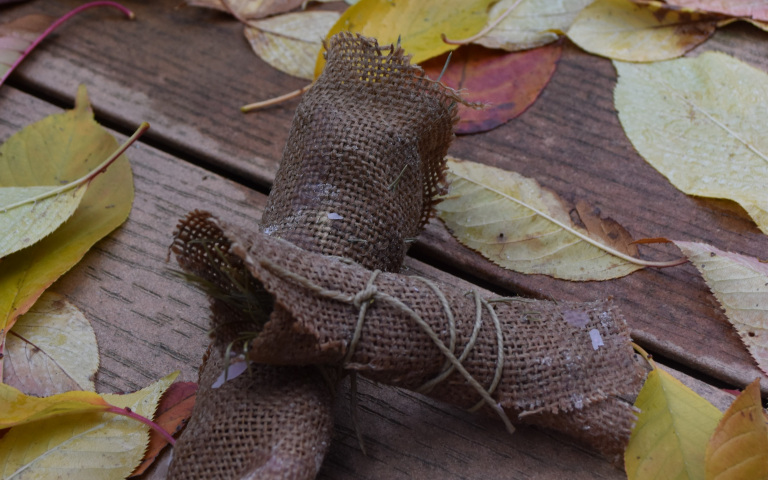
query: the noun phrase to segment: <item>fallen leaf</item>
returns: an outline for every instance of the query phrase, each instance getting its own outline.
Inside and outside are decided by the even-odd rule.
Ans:
[[[329,11],[308,11],[282,15],[263,20],[249,22],[245,29],[245,35],[255,53],[266,62],[273,67],[288,74],[309,80],[314,79],[314,63],[322,47],[322,40],[339,18],[340,13]]]
[[[733,480],[740,479],[763,480],[768,479],[768,432],[761,402],[759,379],[755,379],[736,399],[725,413],[719,423],[707,446],[705,460],[706,478],[713,480]]]
[[[51,234],[26,249],[3,258],[0,273],[0,353],[4,342],[5,335],[19,316],[28,310],[47,287],[79,261],[92,245],[122,223],[128,216],[133,198],[133,181],[128,159],[122,154],[107,171],[93,180],[74,215]],[[91,171],[105,159],[119,150],[116,140],[94,120],[85,87],[78,89],[75,109],[64,113],[52,115],[24,129],[13,136],[0,147],[0,186],[29,186],[70,182]],[[35,165],[34,171],[20,171],[10,165]],[[134,139],[147,127],[142,126]]]
[[[103,6],[115,8],[119,10],[131,20],[134,14],[129,10],[116,2],[106,2],[96,1],[79,6],[57,19],[43,15],[29,15],[0,26],[0,85],[2,85],[18,64],[49,34],[74,15],[91,8]]]
[[[90,412],[102,412],[111,407],[101,396],[94,392],[84,391],[72,391],[41,398],[27,395],[11,386],[0,383],[0,401],[5,407],[0,414],[0,429],[10,428],[15,426],[63,415]]]
[[[498,265],[518,272],[530,274],[546,274],[557,278],[576,281],[603,280],[624,276],[645,266],[669,266],[665,264],[644,261],[633,257],[637,252],[637,246],[631,244],[632,238],[618,223],[601,219],[582,205],[578,212],[587,229],[574,224],[569,215],[569,210],[555,193],[542,188],[536,181],[513,172],[448,157],[446,178],[450,183],[448,192],[436,206],[439,217],[460,242]]]
[[[198,386],[195,382],[181,382],[172,384],[162,397],[155,413],[155,422],[167,432],[174,434],[178,432],[189,418],[195,403]],[[139,476],[151,466],[168,442],[164,437],[155,431],[151,429],[148,448],[140,465],[131,473],[131,477]]]
[[[761,370],[768,373],[768,264],[752,257],[724,251],[703,243],[676,241],[674,242],[698,269],[712,292],[723,308],[728,319],[737,331]]]
[[[768,74],[722,53],[706,52],[695,58],[686,58],[651,64],[614,63],[619,75],[614,97],[620,120],[626,134],[640,155],[686,194],[734,200],[746,210],[764,233],[768,233],[768,191],[764,186],[768,181],[768,139],[763,130],[768,121],[768,110],[765,106],[768,95]]]
[[[187,0],[186,4],[190,6],[209,8],[225,12],[230,13],[241,21],[253,20],[288,12],[301,6],[305,0]]]
[[[75,180],[56,186],[0,187],[0,258],[32,245],[55,230],[71,216],[78,207],[88,187],[94,178],[105,171],[120,155],[113,154],[90,172]],[[11,175],[16,174],[22,181],[35,173],[41,162],[28,158],[18,158],[16,162],[8,164]],[[35,161],[34,165],[23,162]]]
[[[594,0],[522,0],[509,15],[487,34],[473,42],[491,48],[498,48],[510,51],[529,49],[550,43],[560,38],[560,33],[567,31],[573,21],[581,10]],[[489,24],[506,12],[517,0],[502,0],[492,6],[489,15]]]
[[[7,76],[10,72],[11,68],[22,56],[30,45],[52,24],[55,19],[51,16],[35,14],[19,18],[11,22],[0,25],[0,84],[2,84]]]
[[[98,347],[93,329],[88,321],[79,310],[62,296],[51,292],[45,292],[27,313],[20,317],[7,338],[4,354],[5,368],[3,382],[29,395],[46,396],[73,390],[95,391],[94,379],[99,363]]]
[[[682,55],[711,36],[722,17],[668,7],[660,2],[635,3],[630,0],[598,0],[584,9],[576,18],[567,33],[568,37],[581,48],[591,53],[619,60],[637,62],[650,62],[675,58]]]
[[[706,445],[722,415],[719,410],[666,372],[657,368],[650,372],[634,404],[640,411],[625,453],[625,469],[629,480],[704,479],[704,461]]]
[[[470,102],[478,102],[488,104],[484,109],[477,109],[459,104],[459,114],[460,120],[455,129],[457,133],[465,134],[483,132],[497,127],[520,115],[533,104],[553,75],[562,52],[562,45],[559,43],[523,52],[508,52],[471,45],[460,48],[453,53],[449,65],[442,77],[442,83],[456,89],[464,89],[463,98]],[[445,55],[425,62],[422,66],[430,78],[438,78],[448,57]]]
[[[759,21],[768,21],[768,3],[763,0],[665,0],[669,4],[707,12],[713,12],[741,18],[758,20]]]
[[[483,29],[488,17],[488,7],[498,0],[443,0],[439,1],[417,0],[362,0],[346,10],[328,33],[326,39],[342,31],[349,31],[378,39],[379,45],[396,44],[400,38],[400,43],[408,55],[412,55],[411,62],[417,64],[457,48],[442,41],[441,35],[445,34],[449,39],[461,39],[469,37]],[[322,51],[318,56],[315,68],[315,78],[321,73],[325,63],[324,55]]]
[[[106,480],[126,478],[140,462],[147,445],[149,435],[147,426],[133,419],[111,413],[105,413],[103,405],[112,408],[128,408],[134,413],[151,419],[160,397],[177,376],[177,372],[138,392],[125,395],[106,394],[102,397],[90,392],[70,392],[45,398],[19,397],[28,408],[31,404],[47,404],[48,410],[57,409],[56,414],[46,416],[43,423],[40,416],[32,423],[17,424],[0,441],[0,473],[3,478],[50,478],[80,480]],[[81,411],[76,408],[77,401],[61,401],[59,405],[52,404],[53,400],[85,395],[100,400],[100,409],[92,402],[83,402]],[[4,401],[3,393],[12,387],[0,384],[0,396]],[[9,415],[3,411],[0,415],[0,426]]]

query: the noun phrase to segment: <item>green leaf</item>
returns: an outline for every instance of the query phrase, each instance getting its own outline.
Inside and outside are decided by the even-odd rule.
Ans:
[[[91,181],[120,156],[113,154],[92,171],[80,178],[60,186],[6,187],[0,186],[0,258],[35,243],[52,232],[68,219],[78,207]],[[25,165],[20,163],[10,165],[11,174],[20,169],[22,178],[29,172],[34,172],[38,165]],[[28,157],[18,159],[29,161],[34,160]]]
[[[655,369],[649,375],[634,404],[640,411],[637,422],[634,427],[625,454],[625,468],[629,480],[657,480],[678,479],[703,480],[705,472],[704,462],[706,446],[722,415],[718,409],[663,370]]]
[[[133,199],[133,179],[128,159],[121,154],[105,173],[92,180],[75,213],[55,231],[30,247],[3,258],[0,273],[0,349],[5,336],[18,317],[29,309],[46,288],[81,259],[91,246],[123,222],[128,217]],[[52,115],[20,131],[0,147],[0,186],[31,187],[43,184],[67,184],[93,171],[107,158],[118,150],[117,142],[109,133],[95,122],[85,88],[81,87],[78,92],[75,109],[61,114]]]
[[[764,134],[768,121],[768,110],[765,106],[768,95],[768,74],[723,53],[707,52],[696,58],[685,58],[649,64],[614,62],[619,76],[614,96],[621,123],[629,139],[642,157],[681,190],[690,195],[731,199],[742,205],[764,233],[768,233],[768,163],[768,135]]]
[[[94,379],[99,363],[99,354],[94,331],[89,322],[77,308],[60,295],[46,291],[28,312],[19,318],[6,340],[4,355],[5,364],[3,382],[20,390],[29,395],[46,396],[73,390],[95,391]]]

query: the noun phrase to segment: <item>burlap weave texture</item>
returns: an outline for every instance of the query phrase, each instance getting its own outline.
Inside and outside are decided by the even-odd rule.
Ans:
[[[278,236],[306,250],[353,259],[369,268],[393,271],[399,269],[409,245],[426,222],[444,169],[444,158],[453,136],[452,127],[456,120],[456,93],[426,78],[419,67],[412,66],[401,48],[379,47],[375,40],[341,32],[329,40],[326,66],[320,78],[303,99],[296,112],[281,163],[262,220],[265,233]]]
[[[586,303],[538,301],[514,299],[485,304],[477,297],[449,285],[394,273],[375,273],[363,267],[335,258],[307,253],[287,243],[259,234],[247,234],[223,227],[233,241],[232,253],[244,259],[245,265],[273,296],[278,306],[249,352],[254,361],[283,365],[320,364],[341,365],[378,382],[424,392],[432,397],[470,409],[481,400],[476,389],[454,369],[442,380],[431,382],[449,367],[437,343],[415,319],[417,315],[454,354],[469,373],[515,421],[552,428],[582,440],[611,457],[622,454],[635,418],[632,405],[641,385],[643,372],[634,361],[627,324],[610,301]]]
[[[400,47],[380,48],[374,40],[342,33],[329,40],[326,69],[299,105],[261,226],[266,234],[283,238],[308,251],[348,258],[367,266],[390,271],[398,271],[408,247],[426,221],[444,166],[444,157],[454,133],[457,94],[425,78],[419,68],[411,65]],[[211,389],[208,380],[224,368],[223,351],[246,332],[258,331],[265,320],[265,311],[279,316],[287,314],[280,304],[273,307],[271,300],[230,251],[229,242],[207,212],[193,212],[180,222],[174,250],[182,268],[214,285],[211,308],[216,362],[208,361],[201,377],[201,390],[192,420],[177,444],[170,478],[251,478],[297,480],[314,478],[330,440],[330,394],[317,367],[289,368],[258,365],[249,376],[225,382],[219,389]],[[216,455],[208,445],[227,450],[227,455]]]

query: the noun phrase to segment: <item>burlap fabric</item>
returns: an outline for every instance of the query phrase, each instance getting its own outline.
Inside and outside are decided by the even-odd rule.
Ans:
[[[453,91],[424,78],[421,69],[410,65],[401,48],[380,48],[374,40],[342,33],[329,40],[326,69],[298,108],[261,226],[266,234],[287,239],[308,251],[349,258],[371,268],[398,271],[408,246],[426,221],[444,166],[443,159],[453,136],[452,127],[457,120],[455,103],[461,99]],[[225,368],[222,351],[232,344],[237,351],[246,332],[259,331],[273,305],[260,286],[243,268],[241,260],[230,253],[229,242],[208,213],[194,212],[180,222],[173,248],[183,269],[203,279],[212,300],[212,322],[215,348],[201,375],[200,393],[190,423],[177,443],[169,478],[192,479],[243,478],[314,479],[329,442],[331,418],[329,392],[317,367],[289,368],[261,365],[213,390],[209,385]],[[271,314],[286,315],[279,304]]]
[[[230,244],[207,212],[192,212],[179,224],[173,249],[182,268],[202,281],[210,296],[213,343],[201,369],[197,399],[190,421],[176,444],[168,479],[311,479],[316,476],[328,447],[332,431],[332,393],[316,368],[282,367],[252,364],[248,371],[224,382],[222,376],[229,363],[224,354],[231,345],[237,351],[248,334],[259,330],[272,309],[272,301],[261,286],[248,272],[239,258],[229,253]]]
[[[257,362],[288,365],[318,363],[341,366],[379,382],[419,391],[466,408],[482,407],[495,412],[498,404],[512,421],[545,426],[578,438],[612,458],[622,454],[635,418],[632,405],[642,383],[643,372],[635,362],[626,323],[610,301],[586,303],[540,301],[513,299],[490,303],[468,292],[418,277],[373,271],[342,259],[308,253],[285,242],[260,234],[247,234],[225,227],[226,234],[233,240],[231,252],[243,259],[246,266],[274,297],[277,307],[261,333],[252,343],[250,357]]]
[[[433,198],[444,170],[444,156],[453,137],[452,127],[456,120],[456,102],[462,101],[455,92],[424,77],[421,68],[411,65],[401,48],[379,47],[375,40],[341,32],[329,40],[326,65],[322,75],[297,108],[290,134],[262,220],[265,233],[276,235],[306,250],[354,259],[366,267],[390,271],[399,269],[408,247],[429,217]]]

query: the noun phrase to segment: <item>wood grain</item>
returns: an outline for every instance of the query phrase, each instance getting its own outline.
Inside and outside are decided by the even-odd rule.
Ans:
[[[148,138],[165,149],[244,182],[265,187],[273,181],[296,101],[245,116],[236,109],[245,102],[276,96],[305,84],[269,67],[253,55],[242,36],[242,26],[222,13],[178,5],[176,0],[124,3],[136,12],[137,20],[128,22],[112,11],[91,10],[72,20],[33,55],[12,80],[16,86],[70,104],[78,83],[88,83],[98,116],[126,132],[145,119],[154,125]],[[567,45],[557,71],[539,100],[523,116],[489,133],[458,138],[451,150],[454,155],[522,173],[553,189],[571,203],[583,199],[627,228],[635,238],[661,237],[710,243],[720,248],[763,258],[768,250],[768,241],[736,203],[685,196],[635,152],[620,126],[611,98],[616,76],[612,63]],[[541,297],[585,300],[613,296],[629,320],[635,338],[651,350],[734,385],[746,385],[758,376],[767,379],[756,367],[695,269],[690,265],[664,270],[646,270],[616,281],[577,283],[561,281],[538,275],[526,276],[499,269],[456,243],[439,223],[432,223],[419,242],[414,254],[427,261],[443,263],[510,291]],[[768,70],[764,49],[767,34],[745,23],[723,28],[698,50],[719,49]],[[33,11],[61,14],[79,3],[75,0],[54,0],[26,4],[6,9],[8,20]],[[677,258],[675,247],[641,247],[649,259]]]
[[[168,272],[175,264],[165,262],[175,220],[192,208],[204,207],[245,228],[258,222],[266,198],[260,194],[140,143],[129,151],[135,176],[136,200],[128,222],[96,245],[77,266],[51,288],[66,295],[94,323],[103,363],[96,380],[99,391],[131,391],[142,387],[173,370],[182,370],[182,380],[196,380],[197,367],[206,343],[207,303],[203,295]],[[623,473],[593,453],[552,433],[522,427],[511,437],[497,419],[471,414],[406,391],[381,386],[362,380],[359,392],[360,422],[369,456],[365,457],[359,449],[352,425],[347,387],[338,395],[334,442],[319,477],[323,479],[387,479],[432,478],[458,479],[539,478],[558,479],[623,478]],[[15,131],[60,109],[6,86],[0,90],[0,138],[4,140]],[[471,289],[477,286],[411,258],[406,263],[406,271]],[[729,403],[725,395],[682,374],[682,378],[722,408]],[[147,473],[145,478],[165,478],[161,469]]]
[[[176,220],[192,208],[203,207],[247,229],[259,220],[266,197],[140,143],[128,152],[135,175],[136,199],[128,222],[97,244],[74,268],[51,287],[79,307],[94,326],[102,358],[96,384],[100,392],[131,391],[139,389],[174,370],[182,370],[181,381],[197,381],[197,368],[207,343],[207,301],[203,294],[169,272],[176,265],[165,261]],[[497,419],[470,414],[419,395],[360,381],[360,417],[369,457],[360,452],[351,422],[346,389],[338,396],[334,444],[320,475],[320,479],[499,478],[503,472],[513,472],[508,478],[529,478],[537,474],[550,478],[623,478],[623,473],[596,454],[547,432],[523,428],[511,437]],[[27,124],[59,109],[6,86],[0,90],[0,140]],[[450,281],[451,276],[409,259],[409,270]]]

